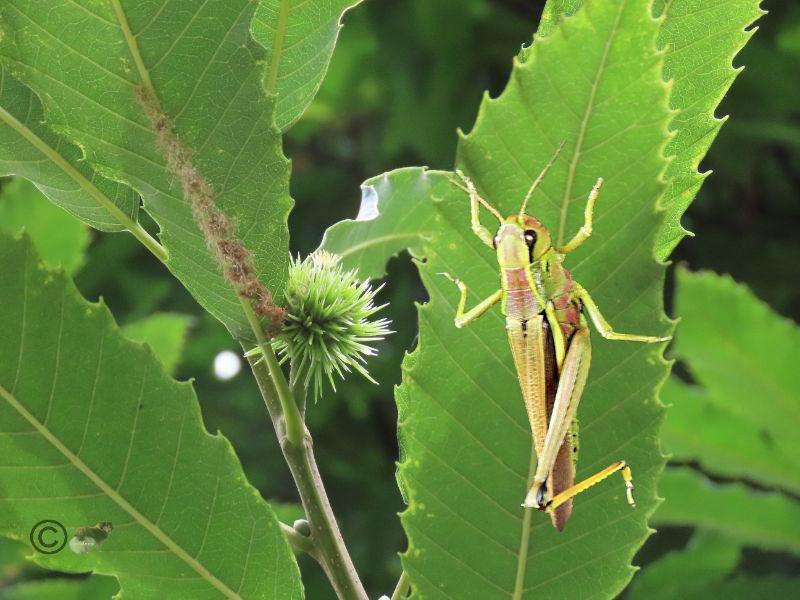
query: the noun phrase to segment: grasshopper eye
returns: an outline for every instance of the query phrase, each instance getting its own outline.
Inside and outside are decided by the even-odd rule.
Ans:
[[[537,238],[535,230],[526,230],[524,233],[524,239],[526,243],[529,247],[534,245]]]
[[[497,249],[497,247],[499,243],[499,236],[495,236],[492,240],[492,244],[494,249]]]

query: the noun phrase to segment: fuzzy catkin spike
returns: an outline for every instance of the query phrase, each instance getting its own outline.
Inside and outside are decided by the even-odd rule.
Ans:
[[[234,287],[237,293],[251,302],[256,315],[267,320],[266,334],[273,337],[279,330],[284,316],[284,310],[275,304],[268,289],[259,282],[250,252],[235,235],[236,226],[215,204],[213,187],[192,162],[192,151],[182,143],[174,131],[173,124],[150,89],[144,86],[138,86],[135,90],[136,98],[144,113],[150,121],[157,145],[164,155],[169,171],[180,181],[185,196],[190,202],[194,219],[203,234],[207,246],[219,264],[224,276]]]
[[[365,357],[375,355],[377,351],[366,343],[381,340],[390,332],[387,319],[369,320],[373,314],[385,306],[375,306],[374,297],[380,288],[373,290],[367,281],[359,281],[355,271],[344,271],[336,256],[324,251],[319,251],[302,260],[298,258],[291,261],[285,294],[287,310],[283,328],[272,342],[282,361],[291,359],[295,376],[307,389],[312,386],[315,400],[321,397],[323,382],[326,378],[335,391],[334,374],[341,378],[355,369],[371,382],[376,383],[365,368]]]

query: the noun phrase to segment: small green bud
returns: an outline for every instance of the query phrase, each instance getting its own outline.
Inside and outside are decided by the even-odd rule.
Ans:
[[[372,289],[368,281],[359,280],[355,270],[344,271],[337,256],[325,251],[318,251],[301,261],[299,257],[291,261],[288,280],[285,290],[286,310],[283,329],[273,340],[273,346],[283,362],[291,359],[294,375],[308,389],[313,382],[315,400],[321,396],[323,379],[327,378],[335,391],[334,373],[342,378],[352,370],[357,371],[370,381],[377,383],[365,369],[366,357],[376,355],[376,350],[368,343],[381,340],[390,332],[388,319],[369,320],[375,313],[386,305],[374,306],[374,297],[381,288]]]
[[[311,531],[309,522],[305,519],[298,519],[294,521],[293,526],[294,530],[305,537],[310,537]]]

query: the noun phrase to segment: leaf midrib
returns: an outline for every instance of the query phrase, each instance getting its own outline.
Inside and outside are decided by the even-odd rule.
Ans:
[[[66,446],[26,408],[19,400],[0,385],[0,394],[11,406],[15,410],[32,425],[41,436],[54,447],[106,495],[173,553],[181,559],[204,579],[221,592],[228,598],[241,599],[241,597],[209,571],[205,566],[193,557],[168,535],[141,513],[106,482]]]
[[[604,72],[612,43],[617,33],[621,17],[625,4],[625,0],[621,0],[618,9],[616,17],[609,33],[590,93],[590,94],[581,124],[572,160],[570,164],[560,214],[557,238],[557,245],[562,246],[564,241],[567,213],[576,170],[589,121],[593,108],[600,80]],[[524,588],[525,577],[528,563],[527,554],[521,547],[517,559],[517,574],[514,593],[515,597],[540,585],[538,581],[532,588]],[[521,537],[525,543],[525,530]],[[530,544],[529,538],[526,543]]]
[[[141,226],[131,219],[89,180],[66,161],[66,159],[23,123],[18,120],[2,106],[0,106],[0,120],[4,122],[23,137],[81,187],[88,195],[94,199],[113,217],[122,225],[131,230],[138,230]]]
[[[154,90],[149,74],[138,48],[138,44],[134,35],[129,25],[125,14],[119,0],[112,0],[112,4],[118,21],[126,43],[130,51],[135,63],[141,79],[141,83],[151,91]]]
[[[611,46],[617,32],[623,9],[625,5],[625,0],[620,0],[616,17],[608,37],[600,63],[591,89],[590,94],[581,124],[572,160],[570,164],[560,214],[557,238],[557,245],[562,246],[564,242],[567,214],[576,170],[581,154],[588,123],[594,107],[594,103],[600,80],[604,72]]]
[[[419,231],[421,232],[400,233],[388,234],[376,237],[352,246],[339,254],[340,258],[344,258],[361,250],[387,242],[407,238],[412,239],[421,237],[427,235],[432,235],[432,232],[428,231]]]
[[[278,21],[275,28],[275,33],[269,59],[269,66],[267,78],[265,85],[266,92],[271,95],[275,93],[275,88],[277,83],[279,66],[283,49],[289,12],[290,12],[289,0],[281,0],[278,15]]]

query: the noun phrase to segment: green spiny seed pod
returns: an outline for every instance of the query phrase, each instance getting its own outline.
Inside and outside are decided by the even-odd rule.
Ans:
[[[291,360],[293,376],[307,388],[313,383],[315,401],[321,396],[323,378],[327,378],[335,391],[334,373],[343,378],[346,373],[356,370],[369,380],[376,383],[365,368],[366,357],[376,354],[376,350],[368,343],[381,340],[390,332],[388,319],[369,320],[375,313],[386,305],[375,306],[374,297],[381,288],[372,289],[368,281],[358,280],[355,270],[344,271],[339,263],[339,257],[325,251],[318,251],[301,261],[299,258],[291,260],[287,285],[285,290],[286,312],[283,329],[273,340],[273,346],[283,362]]]

